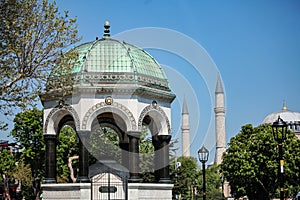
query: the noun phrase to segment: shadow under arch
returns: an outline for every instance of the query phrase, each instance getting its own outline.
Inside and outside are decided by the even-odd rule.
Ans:
[[[138,130],[142,131],[142,126],[145,125],[147,125],[151,132],[152,136],[157,135],[171,135],[171,129],[170,122],[166,114],[163,109],[158,106],[149,105],[143,109],[139,117],[138,124]]]
[[[99,161],[100,160],[115,160],[119,161],[119,155],[117,154],[121,149],[122,157],[121,155],[122,160],[121,163],[126,167],[128,167],[128,158],[125,157],[125,154],[127,154],[129,144],[129,140],[126,132],[127,128],[125,120],[117,114],[110,112],[102,112],[101,114],[97,115],[94,119],[91,124],[91,134],[90,138],[89,143],[85,145],[93,156],[95,158]],[[113,136],[117,134],[117,137]]]

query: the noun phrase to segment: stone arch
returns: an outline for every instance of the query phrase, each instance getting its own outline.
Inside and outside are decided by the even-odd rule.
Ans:
[[[149,105],[143,109],[139,117],[138,124],[138,130],[142,130],[143,120],[144,120],[146,116],[150,116],[150,117],[153,121],[154,125],[153,128],[156,129],[157,133],[156,133],[152,131],[152,135],[158,134],[159,135],[166,135],[167,132],[169,136],[170,134],[171,136],[171,131],[170,122],[166,114],[162,108],[158,106]]]
[[[70,114],[74,121],[75,127],[76,130],[80,130],[80,122],[79,117],[77,113],[73,107],[69,105],[64,105],[62,106],[53,108],[48,115],[45,122],[44,129],[44,134],[56,134],[58,133],[59,125],[60,121],[65,117]]]
[[[110,105],[109,105],[104,102],[100,102],[92,106],[86,113],[83,119],[82,124],[82,129],[85,130],[91,130],[92,123],[95,118],[100,114],[105,112],[109,112],[114,113],[121,117],[124,121],[126,125],[127,130],[136,130],[137,128],[136,121],[133,115],[129,109],[125,106],[119,103],[115,102],[114,102]]]

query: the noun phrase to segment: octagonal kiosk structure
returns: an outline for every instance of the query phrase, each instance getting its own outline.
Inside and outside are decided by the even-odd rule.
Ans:
[[[46,148],[45,178],[42,185],[44,199],[165,199],[171,199],[173,185],[171,184],[169,174],[169,144],[171,137],[171,104],[175,97],[170,88],[164,71],[151,55],[139,47],[111,38],[109,32],[109,23],[105,22],[103,38],[80,45],[70,50],[68,55],[75,55],[76,59],[71,59],[56,66],[48,79],[45,92],[40,96],[44,109],[44,136]],[[64,126],[71,126],[76,133],[78,138],[79,153],[78,170],[76,183],[57,184],[56,175],[56,148],[59,133]],[[140,176],[140,166],[139,141],[143,130],[147,130],[151,135],[154,149],[153,168],[156,180],[152,183],[144,183]],[[92,165],[88,162],[92,156],[97,162]],[[106,140],[113,140],[114,146]]]

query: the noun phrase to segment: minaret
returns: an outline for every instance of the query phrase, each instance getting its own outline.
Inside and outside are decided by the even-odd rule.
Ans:
[[[185,97],[184,100],[182,110],[182,124],[181,128],[182,132],[182,156],[187,157],[191,156],[190,155],[190,134],[189,119],[189,115],[187,105]]]
[[[222,161],[222,156],[223,154],[226,150],[226,145],[225,126],[225,110],[224,97],[224,93],[222,83],[220,78],[220,74],[218,74],[218,76],[215,93],[215,110],[214,108],[215,114],[215,122],[216,142],[216,149],[215,162],[218,166]]]

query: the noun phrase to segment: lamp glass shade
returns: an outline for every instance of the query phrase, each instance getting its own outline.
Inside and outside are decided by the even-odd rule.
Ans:
[[[198,155],[199,161],[203,163],[207,162],[209,156],[209,152],[203,145],[200,150],[199,148]]]
[[[280,115],[277,120],[274,123],[273,121],[272,127],[273,135],[275,140],[279,142],[282,142],[286,137],[287,127],[288,127],[287,123],[280,118]]]

